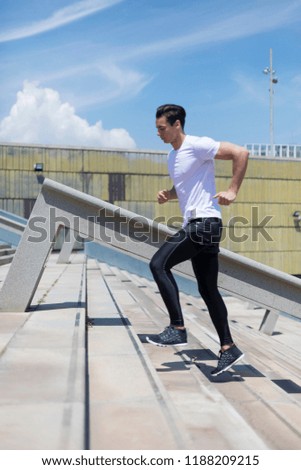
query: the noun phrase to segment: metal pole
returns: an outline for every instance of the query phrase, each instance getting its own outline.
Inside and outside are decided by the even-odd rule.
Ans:
[[[269,69],[270,73],[270,119],[270,138],[271,156],[274,156],[274,138],[273,119],[273,78],[274,70],[273,72],[272,48],[270,48],[270,65]]]

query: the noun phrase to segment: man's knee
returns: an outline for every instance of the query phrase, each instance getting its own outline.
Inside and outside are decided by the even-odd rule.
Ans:
[[[153,274],[154,275],[159,272],[162,268],[162,263],[158,257],[154,256],[151,260],[149,264],[150,269]]]

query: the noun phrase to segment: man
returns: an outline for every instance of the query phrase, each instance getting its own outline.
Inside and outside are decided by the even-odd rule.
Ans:
[[[181,106],[170,104],[159,106],[156,113],[156,125],[159,137],[166,143],[173,147],[168,156],[168,170],[174,185],[170,190],[162,189],[157,196],[159,205],[173,199],[178,199],[183,217],[183,228],[165,242],[153,257],[150,263],[150,267],[170,317],[170,325],[160,334],[147,336],[147,341],[158,346],[176,345],[181,346],[187,344],[187,335],[180,303],[178,287],[171,272],[172,267],[190,258],[197,281],[199,291],[208,309],[212,321],[220,340],[220,356],[217,366],[211,373],[214,377],[227,370],[244,356],[234,343],[230,332],[227,309],[217,287],[218,271],[218,256],[222,227],[221,213],[219,205],[229,205],[235,200],[246,171],[249,153],[245,148],[228,142],[217,142],[211,138],[186,135],[184,131],[186,112]],[[232,160],[232,179],[228,189],[216,194],[214,168],[214,159]]]

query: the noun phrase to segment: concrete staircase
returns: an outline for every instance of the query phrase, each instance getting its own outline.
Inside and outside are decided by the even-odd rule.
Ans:
[[[160,331],[168,324],[167,314],[155,284],[141,277],[75,253],[68,264],[56,264],[58,254],[51,254],[29,311],[25,313],[4,312],[0,314],[0,449],[240,449],[301,449],[301,365],[300,322],[282,316],[277,322],[277,331],[270,337],[258,331],[263,311],[232,297],[225,297],[235,340],[246,353],[245,360],[226,373],[216,378],[210,377],[210,370],[217,364],[218,342],[203,301],[194,297],[181,294],[189,337],[189,345],[185,347],[158,348],[147,343],[145,339],[147,334]],[[0,268],[0,282],[5,278],[8,269],[5,265]]]

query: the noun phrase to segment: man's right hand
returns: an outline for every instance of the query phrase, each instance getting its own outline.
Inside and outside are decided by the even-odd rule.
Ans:
[[[170,191],[166,189],[162,190],[160,190],[157,195],[157,200],[159,204],[163,204],[167,202],[170,198]]]

